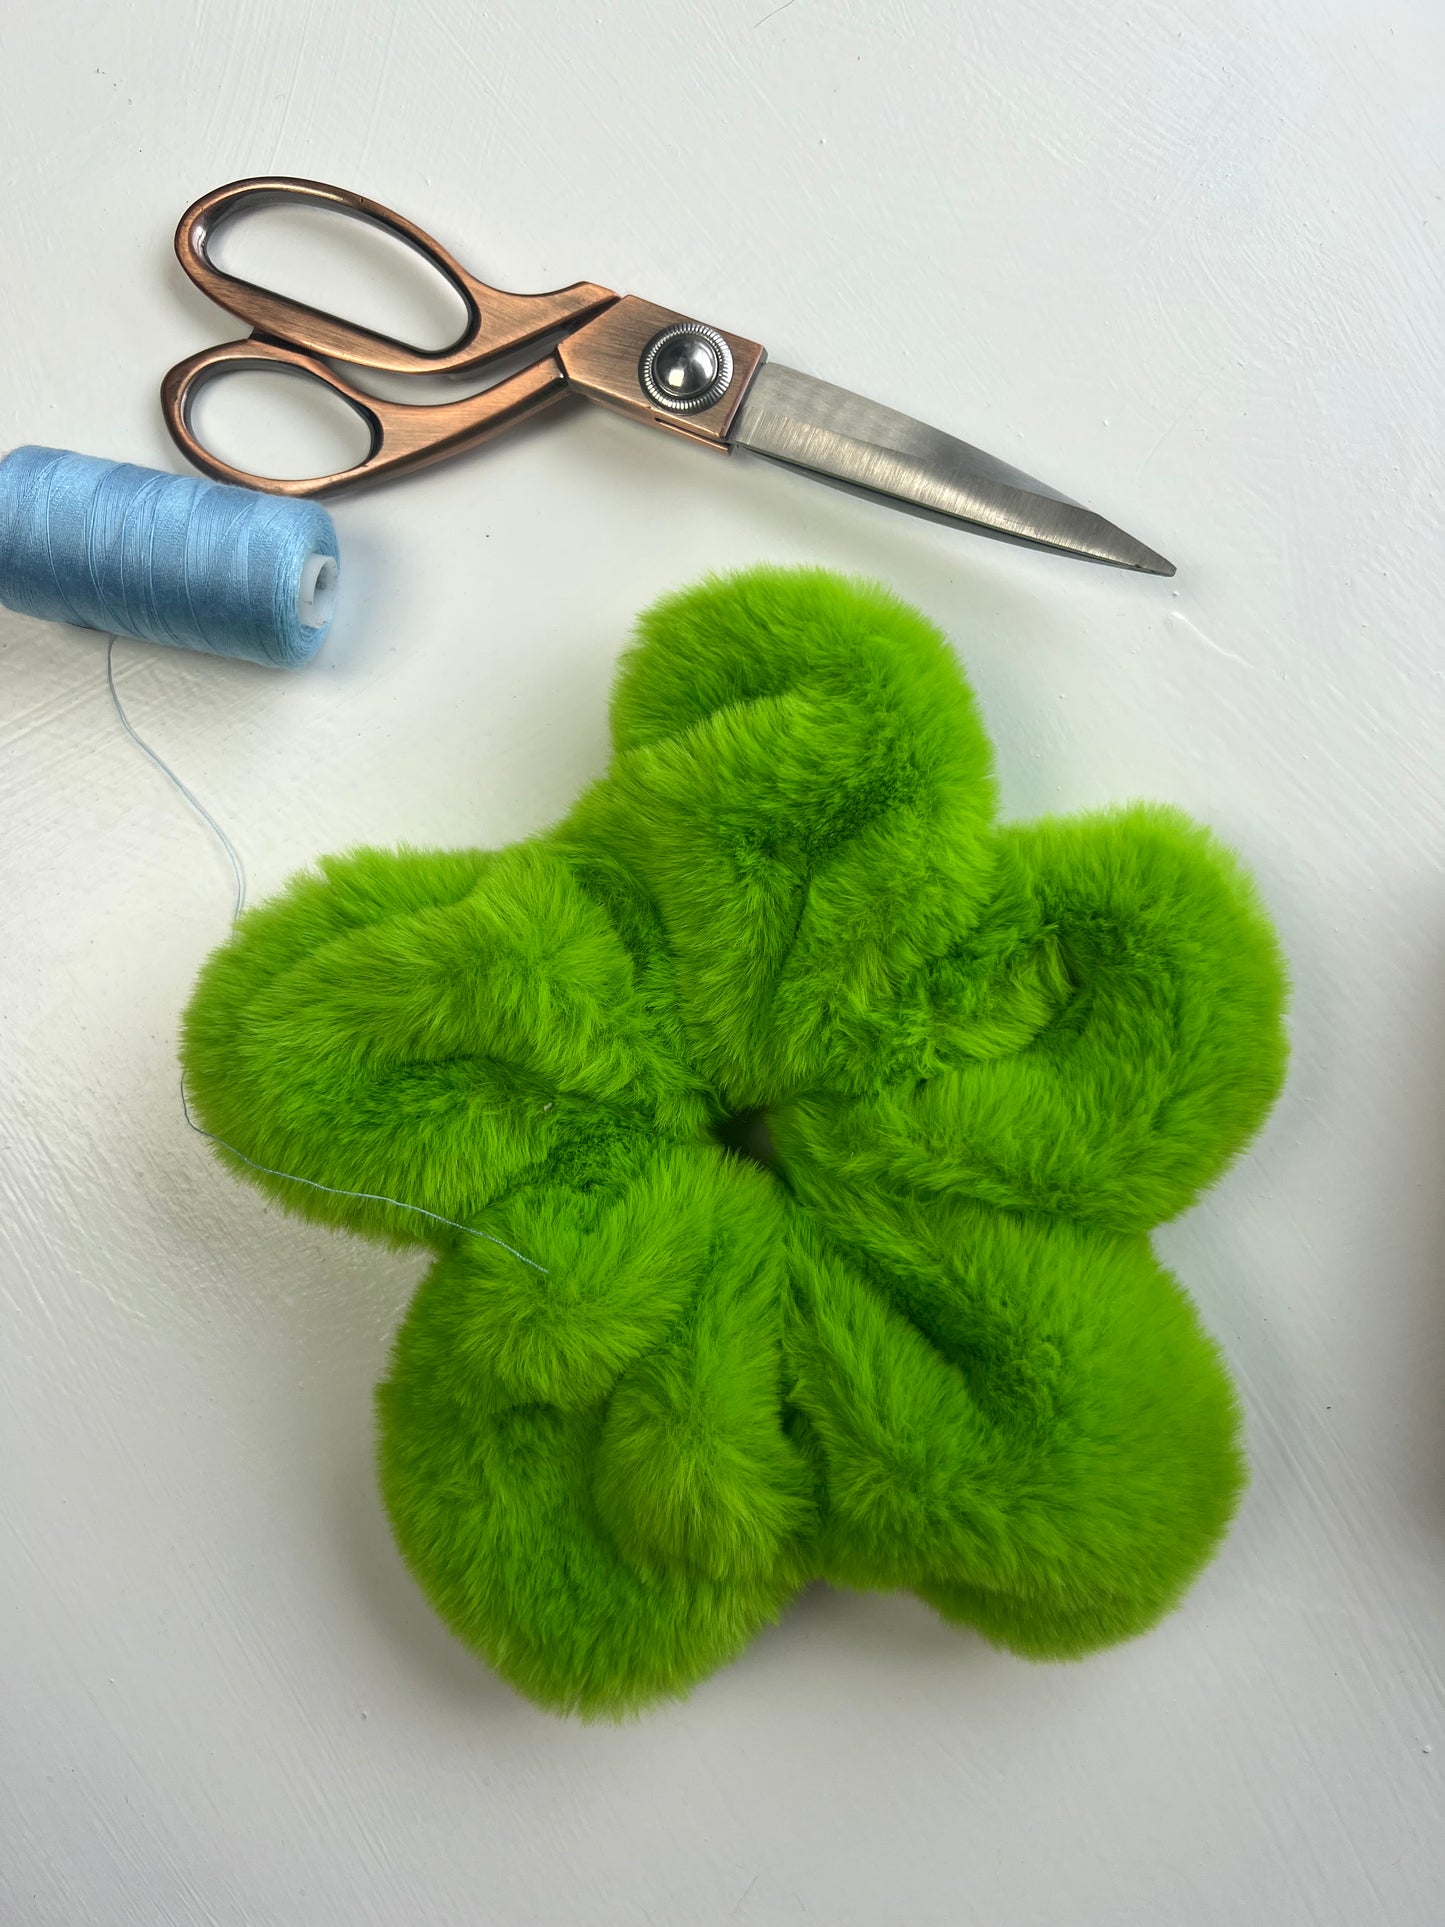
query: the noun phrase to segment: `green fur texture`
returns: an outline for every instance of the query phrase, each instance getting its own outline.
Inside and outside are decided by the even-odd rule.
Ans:
[[[1174,1605],[1220,1539],[1243,1483],[1237,1404],[1217,1349],[1147,1237],[1214,1180],[1263,1119],[1284,1074],[1282,960],[1247,875],[1203,828],[1152,805],[997,828],[989,742],[951,651],[931,625],[881,589],[818,572],[761,569],[669,598],[644,616],[615,684],[611,768],[549,834],[497,852],[360,851],[322,864],[250,914],[206,966],[184,1022],[184,1069],[204,1126],[255,1163],[221,1156],[290,1211],[438,1255],[401,1328],[379,1401],[381,1485],[402,1553],[445,1620],[518,1688],[553,1708],[614,1715],[686,1688],[739,1651],[808,1582],[914,1590],[946,1617],[1031,1657],[1069,1657],[1143,1631]],[[733,1148],[755,1112],[771,1144],[761,1161]],[[389,1198],[474,1228],[531,1258],[390,1204]],[[354,1193],[337,1196],[256,1171],[256,1163]]]

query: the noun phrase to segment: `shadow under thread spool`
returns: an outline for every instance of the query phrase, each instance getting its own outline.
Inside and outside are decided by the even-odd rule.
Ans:
[[[302,664],[313,656],[330,628],[338,579],[338,547],[332,519],[320,505],[43,447],[13,449],[0,463],[0,601],[17,612],[188,649],[282,667]]]

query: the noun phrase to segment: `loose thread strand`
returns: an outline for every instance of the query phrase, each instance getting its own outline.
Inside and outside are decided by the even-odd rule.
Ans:
[[[493,1243],[544,1276],[551,1275],[547,1269],[494,1235],[418,1206],[380,1194],[369,1193],[331,1186],[259,1163],[220,1137],[197,1124],[189,1111],[183,1075],[179,1086],[184,1119],[193,1131],[219,1146],[256,1171],[333,1195],[385,1204],[420,1215],[438,1223]]]
[[[245,907],[246,883],[242,860],[227,834],[214,817],[164,760],[134,729],[122,705],[114,679],[113,656],[118,637],[113,633],[109,636],[106,657],[106,671],[109,690],[114,709],[125,732],[148,759],[158,768],[212,832],[228,858],[235,877],[235,900],[232,918],[233,927],[238,921]]]
[[[180,1083],[180,1100],[185,1121],[192,1131],[215,1144],[257,1172],[330,1195],[384,1204],[491,1243],[544,1276],[551,1275],[548,1269],[493,1234],[405,1201],[382,1195],[333,1186],[260,1163],[194,1120],[188,1103],[183,1072]],[[106,672],[111,699],[121,725],[134,743],[166,777],[216,837],[230,861],[237,882],[232,924],[234,928],[244,909],[246,888],[243,862],[227,834],[202,803],[152,747],[141,738],[131,724],[120,701],[113,674],[113,655],[117,636],[109,636],[106,659]]]

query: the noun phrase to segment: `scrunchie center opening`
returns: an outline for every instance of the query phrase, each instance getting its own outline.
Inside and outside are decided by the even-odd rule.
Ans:
[[[769,1127],[767,1110],[757,1109],[726,1116],[712,1126],[712,1136],[728,1154],[748,1160],[775,1174],[779,1172],[779,1160]]]

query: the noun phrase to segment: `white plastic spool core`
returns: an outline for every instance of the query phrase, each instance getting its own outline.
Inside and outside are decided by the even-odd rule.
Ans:
[[[319,553],[311,553],[303,564],[298,588],[297,603],[298,618],[303,628],[311,629],[325,626],[332,618],[335,607],[339,575],[336,558]]]

